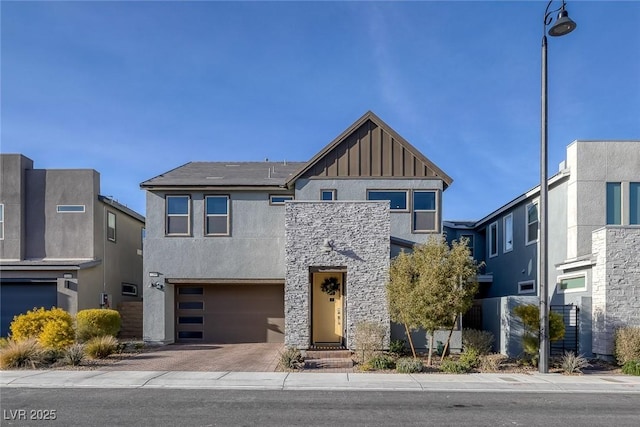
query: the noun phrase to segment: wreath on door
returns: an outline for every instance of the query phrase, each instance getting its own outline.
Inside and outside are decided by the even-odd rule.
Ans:
[[[340,288],[340,283],[338,278],[334,277],[328,277],[322,282],[321,287],[321,291],[328,294],[329,295],[335,295],[336,293]]]

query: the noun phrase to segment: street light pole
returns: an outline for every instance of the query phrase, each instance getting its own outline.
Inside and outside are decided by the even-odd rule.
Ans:
[[[549,330],[549,298],[548,275],[548,185],[547,172],[548,156],[547,150],[548,144],[548,124],[547,119],[548,105],[547,96],[548,92],[547,75],[547,48],[546,27],[550,25],[553,19],[553,13],[560,11],[555,22],[548,32],[550,36],[560,36],[568,34],[576,28],[576,24],[568,17],[568,13],[565,9],[566,4],[564,0],[561,7],[552,11],[548,11],[554,0],[550,0],[546,8],[543,23],[542,52],[541,99],[541,133],[540,156],[540,181],[539,212],[538,267],[540,322],[539,362],[539,373],[548,373],[550,349]]]

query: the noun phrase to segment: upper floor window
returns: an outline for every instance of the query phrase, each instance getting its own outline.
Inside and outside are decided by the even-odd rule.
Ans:
[[[334,189],[325,189],[321,190],[321,200],[324,201],[329,201],[336,200],[336,190]]]
[[[640,183],[636,182],[630,182],[630,215],[629,220],[631,225],[640,225]]]
[[[190,197],[185,195],[179,196],[166,196],[166,235],[190,235]]]
[[[81,213],[85,212],[85,205],[57,205],[57,212],[60,213]]]
[[[4,204],[0,204],[0,240],[3,240],[4,238]]]
[[[432,232],[438,230],[437,221],[437,208],[436,191],[413,191],[413,232]]]
[[[538,208],[537,203],[533,203],[527,204],[526,209],[526,221],[527,225],[526,230],[526,244],[530,244],[536,242],[538,238]]]
[[[116,240],[116,217],[115,213],[108,211],[107,212],[107,239],[110,241],[115,242]]]
[[[382,201],[386,200],[390,201],[390,209],[398,211],[408,211],[408,201],[407,203],[408,195],[408,191],[390,191],[372,190],[367,191],[367,200],[379,201],[378,200]]]
[[[289,201],[294,200],[294,197],[289,195],[282,195],[284,196],[276,195],[271,195],[270,198],[270,205],[284,205],[286,201]]]
[[[489,253],[490,257],[492,257],[497,256],[498,252],[498,241],[497,222],[495,222],[489,225]]]
[[[620,225],[622,222],[622,198],[621,183],[606,183],[606,225]]]
[[[503,218],[503,234],[504,238],[503,247],[503,253],[509,252],[513,250],[513,214],[509,214]]]
[[[206,233],[208,235],[220,235],[224,236],[229,235],[229,197],[225,195],[218,196],[205,196]]]

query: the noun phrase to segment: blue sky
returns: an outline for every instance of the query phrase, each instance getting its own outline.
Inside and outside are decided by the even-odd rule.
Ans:
[[[539,177],[541,35],[545,1],[457,2],[1,2],[1,152],[22,153],[33,159],[37,168],[94,168],[101,173],[101,192],[144,214],[146,201],[139,183],[189,161],[236,161],[285,160],[306,161],[369,109],[378,115],[455,180],[444,196],[444,219],[479,219],[537,184]],[[569,143],[576,139],[640,139],[640,2],[569,1],[566,9],[579,26],[571,35],[549,39],[549,171],[555,173]]]

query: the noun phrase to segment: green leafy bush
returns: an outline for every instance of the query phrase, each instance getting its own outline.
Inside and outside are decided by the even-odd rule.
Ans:
[[[19,341],[9,340],[8,345],[0,350],[0,369],[11,369],[27,367],[34,368],[38,367],[42,362],[42,348],[36,338],[27,338]]]
[[[89,357],[95,359],[105,358],[114,353],[115,353],[118,347],[118,340],[110,335],[106,335],[99,337],[95,337],[89,340],[85,345],[85,354]]]
[[[397,339],[395,340],[390,341],[389,352],[400,356],[406,354],[406,340]]]
[[[458,361],[453,360],[449,359],[444,360],[440,366],[440,371],[453,374],[463,374],[469,372],[468,367],[462,364]]]
[[[388,355],[384,354],[379,354],[372,357],[367,363],[375,370],[386,370],[395,368],[395,363],[394,358]]]
[[[396,371],[400,373],[415,373],[423,371],[423,364],[422,360],[407,357],[405,358],[401,358],[396,361]]]
[[[623,365],[630,361],[634,361],[640,360],[640,327],[625,327],[617,330],[615,336],[615,353],[618,364]]]
[[[562,358],[561,369],[562,367],[563,372],[567,374],[582,373],[582,369],[586,368],[591,366],[586,358],[582,355],[577,355],[572,352],[566,352]]]
[[[628,375],[640,376],[640,360],[630,360],[625,363],[622,368],[622,372]]]
[[[108,335],[115,337],[120,330],[121,324],[121,318],[118,311],[109,309],[89,309],[79,311],[76,316],[77,332],[78,340],[82,342],[89,340],[93,338]]]
[[[462,331],[462,345],[465,350],[469,349],[473,349],[480,355],[489,354],[492,349],[492,345],[494,341],[494,337],[492,333],[488,331],[483,331],[474,329],[464,328]]]
[[[298,369],[302,368],[304,365],[304,361],[300,351],[295,347],[287,347],[284,351],[279,353],[279,366],[282,370],[286,371]]]
[[[67,348],[64,357],[64,361],[68,364],[73,366],[77,366],[81,364],[85,357],[85,351],[84,344],[76,343]]]
[[[540,327],[540,313],[538,305],[528,304],[516,306],[513,310],[514,314],[521,319],[524,328],[523,337],[522,335],[524,353],[528,355],[535,362],[539,355]],[[565,333],[565,327],[562,315],[556,312],[551,311],[549,314],[549,341],[553,342],[562,339]]]
[[[480,362],[479,357],[478,351],[472,348],[466,350],[460,354],[458,362],[463,366],[469,371],[473,369],[478,367]]]

